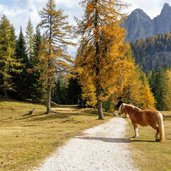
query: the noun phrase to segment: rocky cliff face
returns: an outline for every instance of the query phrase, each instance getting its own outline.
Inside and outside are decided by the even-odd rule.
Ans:
[[[128,33],[127,38],[127,40],[132,42],[138,39],[143,39],[149,37],[153,35],[167,33],[167,32],[171,32],[171,6],[168,5],[170,4],[165,3],[161,12],[159,16],[156,17],[152,20],[143,10],[139,9],[134,10],[128,17],[126,21],[125,22],[125,27]]]

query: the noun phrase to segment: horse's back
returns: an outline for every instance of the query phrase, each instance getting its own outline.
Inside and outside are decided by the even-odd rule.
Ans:
[[[143,118],[144,126],[151,125],[156,125],[156,124],[158,120],[158,111],[156,110],[144,110],[143,112],[142,110],[143,116]]]
[[[138,111],[133,115],[132,115],[130,119],[132,120],[138,124],[142,126],[146,126],[156,124],[158,115],[158,111],[154,110],[140,110],[142,111]]]

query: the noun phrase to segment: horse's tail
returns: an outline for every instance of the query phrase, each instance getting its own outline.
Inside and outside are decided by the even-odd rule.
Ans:
[[[161,142],[164,141],[165,137],[164,125],[163,120],[163,116],[159,111],[157,115],[158,117],[158,123],[159,129],[160,133],[159,131],[160,136],[160,140]]]

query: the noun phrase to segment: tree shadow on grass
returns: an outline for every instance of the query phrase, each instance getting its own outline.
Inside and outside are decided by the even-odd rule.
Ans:
[[[60,113],[59,111],[54,111],[48,114],[44,113],[42,113],[38,114],[29,116],[31,122],[32,121],[42,121],[46,120],[61,119],[65,119],[75,116],[85,116],[83,115],[89,116],[93,116],[93,114],[89,113],[91,114],[89,114],[82,112],[79,113],[78,111],[78,113],[74,112],[73,113],[71,112]],[[25,119],[27,119],[26,117]]]
[[[20,120],[31,119],[28,121],[42,121],[46,120],[59,119],[59,118],[62,119],[67,118],[73,115],[68,116],[70,115],[58,113],[57,112],[53,113],[55,112],[48,114],[44,112],[42,113],[34,115],[26,116],[25,116],[18,119],[16,120]]]
[[[23,120],[35,117],[39,116],[37,117],[45,115],[45,113],[39,113],[41,114],[31,115],[23,115],[19,118],[15,120]]]
[[[92,140],[101,141],[109,143],[130,143],[130,140],[125,138],[114,138],[100,137],[88,137],[76,136],[75,138],[86,140]]]
[[[29,121],[43,121],[48,120],[61,119],[65,119],[75,116],[81,116],[85,114],[80,113],[82,114],[72,113],[63,113],[53,112],[49,114],[43,113],[38,114],[29,116],[29,117],[20,118],[20,120],[29,119]]]
[[[71,110],[67,108],[68,106],[63,106],[62,104],[61,108],[65,108],[66,107],[67,110],[66,111],[64,110],[60,110],[60,107],[58,107],[58,109],[53,108],[53,110],[48,114],[47,114],[44,112],[39,112],[38,114],[38,112],[31,115],[28,115],[24,116],[24,115],[17,119],[18,120],[22,120],[37,121],[41,121],[57,119],[68,119],[75,116],[85,116],[83,115],[90,116],[97,116],[97,112],[96,111],[92,109],[93,110],[88,110],[88,109],[84,111],[85,110],[81,111],[78,111],[76,107],[73,105],[74,106],[69,106],[71,109]],[[73,110],[74,109],[76,110]]]

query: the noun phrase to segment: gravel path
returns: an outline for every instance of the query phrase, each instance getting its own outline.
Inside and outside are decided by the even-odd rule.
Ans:
[[[71,139],[67,144],[60,148],[50,157],[42,164],[40,168],[35,171],[138,171],[134,167],[131,158],[129,148],[129,140],[125,138],[125,131],[127,123],[124,118],[114,118],[106,123],[87,130],[83,132],[82,136],[77,136]]]

